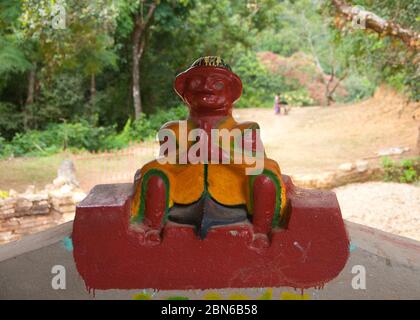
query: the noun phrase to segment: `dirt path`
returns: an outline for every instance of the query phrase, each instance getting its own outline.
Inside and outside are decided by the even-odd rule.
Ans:
[[[276,116],[270,109],[249,109],[237,110],[235,114],[240,120],[254,120],[260,124],[262,137],[268,156],[278,161],[283,173],[290,174],[319,173],[336,169],[340,164],[370,157],[374,157],[379,150],[391,147],[409,147],[411,151],[403,156],[415,155],[419,121],[412,118],[414,111],[419,108],[420,104],[405,106],[403,101],[395,96],[382,95],[378,97],[355,105],[324,107],[313,107],[293,108],[288,116]],[[378,163],[379,157],[371,161]]]

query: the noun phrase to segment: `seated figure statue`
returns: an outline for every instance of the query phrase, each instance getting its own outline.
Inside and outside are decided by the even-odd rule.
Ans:
[[[266,157],[259,136],[259,125],[253,121],[237,122],[232,115],[233,104],[240,98],[242,91],[242,81],[220,57],[208,56],[196,60],[189,69],[177,76],[175,82],[175,90],[189,109],[189,118],[185,121],[173,121],[165,124],[161,129],[161,158],[151,161],[138,170],[135,177],[135,191],[131,208],[132,222],[137,224],[145,243],[155,245],[160,243],[162,229],[168,220],[176,223],[193,225],[199,237],[204,239],[211,227],[247,222],[252,223],[254,234],[251,246],[257,249],[270,246],[270,235],[272,228],[278,226],[284,217],[287,200],[285,187],[279,167],[276,162]],[[175,146],[174,161],[169,161],[170,146]],[[227,144],[221,143],[223,136],[220,132],[229,135]],[[248,160],[257,159],[260,154],[260,167]],[[242,157],[236,157],[234,153],[242,150]],[[198,155],[202,161],[195,161]]]
[[[190,68],[176,77],[174,89],[189,108],[188,120],[168,122],[159,132],[160,155],[137,171],[133,183],[96,185],[77,207],[72,233],[73,253],[78,271],[89,289],[137,289],[182,290],[220,288],[257,288],[270,287],[317,288],[332,280],[343,270],[349,256],[349,240],[336,196],[333,192],[325,190],[306,190],[295,186],[288,175],[282,175],[276,162],[266,157],[259,134],[259,125],[253,121],[237,122],[232,115],[232,107],[242,94],[242,80],[218,57],[203,57],[194,62]]]

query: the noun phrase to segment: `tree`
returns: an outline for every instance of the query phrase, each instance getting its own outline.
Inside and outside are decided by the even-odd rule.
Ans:
[[[76,60],[71,63],[67,63],[81,68],[84,75],[90,78],[90,105],[94,105],[96,94],[96,77],[108,67],[117,68],[117,56],[113,47],[114,43],[113,36],[116,28],[117,18],[119,11],[118,3],[112,0],[96,0],[93,6],[88,6],[86,9],[81,11],[85,13],[77,19],[74,20],[71,26],[72,30],[72,36],[77,47],[74,51],[75,53],[72,58]]]
[[[75,0],[60,1],[50,0],[46,1],[28,0],[23,0],[21,7],[20,24],[21,36],[25,39],[27,56],[32,65],[28,77],[28,88],[25,109],[30,110],[30,106],[36,101],[35,90],[37,83],[43,80],[44,84],[38,84],[38,87],[47,86],[51,83],[52,78],[67,70],[81,71],[90,78],[90,101],[93,102],[96,92],[96,77],[107,65],[115,66],[116,57],[112,49],[112,36],[115,28],[118,9],[114,4],[114,0],[96,0],[92,2],[82,2]],[[63,19],[63,25],[54,25],[57,18]]]
[[[140,79],[140,62],[145,48],[147,32],[147,28],[149,27],[156,9],[160,1],[159,0],[155,0],[149,3],[143,0],[139,0],[138,7],[133,14],[134,24],[132,35],[132,91],[135,115],[135,119],[139,119],[141,115],[142,109]],[[144,7],[148,7],[146,10],[146,14],[144,17]]]
[[[335,100],[334,95],[341,83],[349,74],[349,63],[347,57],[342,54],[340,48],[336,47],[334,43],[334,34],[329,26],[331,18],[321,16],[320,11],[321,7],[320,2],[308,0],[302,0],[298,1],[284,1],[276,7],[277,15],[277,20],[272,27],[266,28],[262,35],[262,43],[257,44],[257,48],[261,50],[269,50],[282,55],[289,56],[297,52],[301,52],[305,53],[311,58],[316,69],[313,70],[313,77],[319,78],[323,86],[324,94],[322,101],[323,105],[329,105]]]
[[[147,47],[143,54],[141,65],[142,78],[148,80],[142,82],[142,106],[145,113],[150,113],[157,109],[178,105],[180,101],[172,89],[174,77],[180,72],[184,71],[197,58],[207,55],[219,55],[223,58],[236,70],[238,63],[242,65],[241,58],[249,53],[257,40],[257,33],[271,25],[276,15],[273,11],[278,1],[267,0],[259,1],[256,9],[248,8],[247,1],[229,1],[225,0],[217,1],[192,0],[176,1],[166,0],[160,2],[155,12],[153,22],[148,29]]]
[[[300,22],[302,26],[302,33],[307,43],[315,64],[320,74],[320,78],[324,86],[324,105],[328,106],[335,101],[333,95],[340,84],[348,75],[347,65],[339,56],[332,43],[332,34],[328,29],[328,25],[323,22],[313,23],[313,17],[311,22],[307,17],[304,9],[302,8],[300,15]],[[326,62],[324,68],[321,62],[322,57]]]

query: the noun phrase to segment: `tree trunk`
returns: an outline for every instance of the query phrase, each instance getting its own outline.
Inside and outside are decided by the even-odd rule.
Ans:
[[[93,106],[96,95],[96,77],[94,73],[91,74],[90,92],[90,102]]]
[[[346,70],[340,78],[337,78],[336,83],[332,89],[329,89],[329,95],[328,96],[329,100],[328,105],[330,105],[330,103],[335,101],[333,97],[333,95],[336,90],[342,81],[346,78],[348,74],[348,70]],[[329,86],[327,87],[329,88]]]
[[[27,98],[25,104],[25,109],[23,117],[24,117],[23,121],[24,125],[24,129],[25,131],[29,129],[30,125],[29,126],[29,121],[31,117],[28,113],[32,111],[28,110],[28,106],[32,105],[34,101],[35,84],[36,80],[36,67],[34,64],[34,66],[30,71],[28,77],[28,81]]]
[[[146,16],[143,20],[142,12],[137,12],[134,17],[135,24],[134,29],[132,35],[132,92],[135,116],[136,120],[140,118],[142,111],[141,91],[140,78],[140,63],[143,52],[144,51],[145,43],[146,30],[153,16],[155,10],[159,1],[155,0],[150,5]],[[140,3],[140,9],[142,10],[143,3]]]
[[[329,80],[325,83],[324,82],[325,88],[325,104],[326,106],[330,106],[332,99],[332,94],[330,91],[330,86],[333,81],[334,81],[335,75],[335,70],[333,66]]]
[[[133,43],[133,47],[132,70],[132,90],[134,107],[135,115],[135,120],[139,119],[142,112],[142,107],[140,87],[140,58],[138,54],[140,44],[137,42]]]

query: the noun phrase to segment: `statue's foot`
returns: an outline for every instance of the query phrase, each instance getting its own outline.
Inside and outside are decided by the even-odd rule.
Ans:
[[[251,248],[260,251],[258,250],[263,250],[269,247],[270,245],[270,241],[267,234],[261,233],[256,233],[255,235],[254,233],[253,239],[250,246]]]
[[[150,229],[145,231],[145,244],[153,246],[155,245],[159,245],[161,242],[160,230],[154,229]]]
[[[153,246],[155,245],[159,245],[161,242],[161,237],[160,235],[161,231],[160,229],[152,228],[142,223],[143,224],[134,224],[131,226],[131,230],[140,244],[145,245]]]

